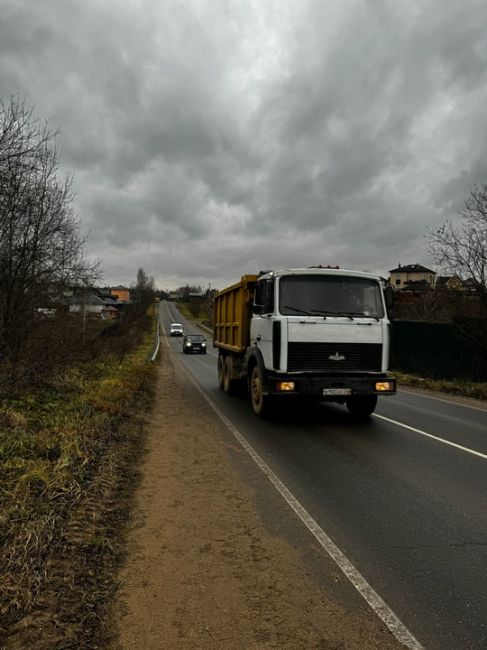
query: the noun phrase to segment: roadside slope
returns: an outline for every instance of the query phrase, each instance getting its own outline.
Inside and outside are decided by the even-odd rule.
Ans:
[[[113,609],[113,649],[185,648],[390,648],[401,647],[329,560],[322,555],[247,456],[229,436],[201,397],[173,365],[169,351],[163,346],[154,411],[150,418],[146,454],[127,537],[128,555],[120,577],[120,587]],[[283,526],[282,535],[265,523],[257,492],[259,488],[268,492]],[[285,531],[296,527],[305,539],[306,556],[295,548]]]

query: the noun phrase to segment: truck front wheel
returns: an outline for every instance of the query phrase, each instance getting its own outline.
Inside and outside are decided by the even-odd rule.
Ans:
[[[272,409],[272,398],[268,395],[264,395],[263,388],[264,381],[262,373],[258,366],[254,366],[251,373],[250,382],[250,396],[252,408],[255,414],[262,417],[265,417],[269,415]]]
[[[364,419],[370,416],[375,410],[377,403],[377,395],[357,395],[359,396],[350,397],[347,401],[347,408],[352,416],[358,419]]]

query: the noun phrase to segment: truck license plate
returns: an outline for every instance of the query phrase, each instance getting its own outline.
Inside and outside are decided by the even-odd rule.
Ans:
[[[351,389],[349,388],[327,388],[323,389],[323,396],[332,395],[351,395]]]

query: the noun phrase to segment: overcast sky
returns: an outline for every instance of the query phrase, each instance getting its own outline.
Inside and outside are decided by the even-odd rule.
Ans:
[[[19,93],[52,128],[59,127],[62,165],[75,173],[76,210],[85,231],[90,231],[89,254],[103,259],[104,284],[132,284],[141,265],[161,289],[190,283],[221,287],[243,275],[263,269],[328,264],[386,274],[400,262],[433,265],[425,250],[426,230],[455,215],[474,183],[487,183],[487,2],[481,0],[75,0],[0,0],[0,98]]]

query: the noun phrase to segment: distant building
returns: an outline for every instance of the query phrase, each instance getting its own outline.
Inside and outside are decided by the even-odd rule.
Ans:
[[[471,292],[485,291],[485,286],[484,286],[475,279],[473,278],[467,278],[463,283],[465,290],[467,290]]]
[[[100,315],[102,320],[113,320],[119,317],[119,313],[118,309],[110,305],[107,305],[101,310]]]
[[[191,304],[195,304],[202,305],[204,301],[204,297],[203,293],[199,292],[198,293],[194,292],[188,294],[188,302]]]
[[[430,288],[434,288],[436,279],[436,272],[419,264],[411,264],[403,266],[399,263],[398,267],[389,271],[389,282],[396,289],[401,290],[409,287],[412,290],[424,291]]]
[[[71,304],[68,310],[72,313],[77,313],[82,312],[100,315],[106,307],[105,301],[97,295],[89,290],[78,293],[74,293],[71,300]]]
[[[114,287],[110,287],[110,292],[111,296],[116,297],[119,301],[124,302],[130,302],[130,293],[129,288],[122,285]]]
[[[117,308],[118,302],[115,298],[107,297],[102,297],[99,293],[97,289],[86,288],[85,290],[75,291],[70,299],[71,303],[69,309],[69,313],[81,313],[95,315],[105,320],[110,320],[118,317],[119,311]]]
[[[449,276],[437,276],[435,288],[440,290],[461,291],[467,290],[465,284],[459,277],[455,275]]]

